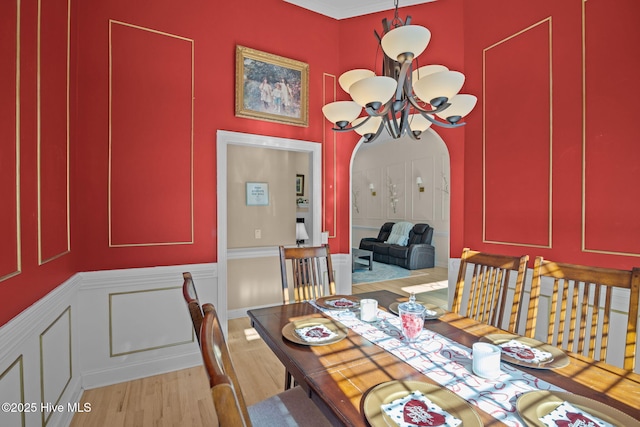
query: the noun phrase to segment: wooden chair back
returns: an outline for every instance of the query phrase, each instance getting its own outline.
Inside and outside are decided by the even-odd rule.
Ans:
[[[509,315],[508,332],[517,333],[520,315],[520,303],[523,293],[527,267],[528,255],[524,255],[520,257],[483,253],[465,248],[463,252],[452,305],[452,311],[477,320],[481,322],[502,328],[505,314]],[[510,308],[507,307],[510,279],[512,271],[517,274],[513,291],[513,298]],[[470,283],[466,284],[467,267],[473,264],[473,269]],[[463,299],[468,296],[466,307],[462,313],[462,305]],[[465,287],[469,288],[466,292]]]
[[[280,255],[281,275],[283,294],[283,302],[286,304],[290,302],[290,286],[287,271],[287,260],[291,260],[292,272],[292,284],[293,288],[294,302],[298,302],[310,300],[329,295],[335,295],[336,292],[334,274],[331,261],[330,251],[328,245],[313,247],[295,247],[287,248],[280,246]],[[324,275],[326,271],[327,278],[327,285],[325,289]]]
[[[206,372],[209,378],[212,396],[220,427],[251,427],[251,422],[245,401],[242,394],[238,380],[215,308],[211,303],[203,304],[204,316],[201,328],[201,351]]]
[[[615,288],[629,291],[629,300],[624,349],[624,359],[622,364],[624,369],[633,370],[635,365],[639,297],[640,291],[640,267],[629,270],[622,270],[553,262],[537,257],[535,261],[532,280],[531,299],[527,322],[527,333],[534,334],[538,317],[542,315],[550,320],[546,336],[547,343],[588,357],[606,362],[607,352],[609,348],[609,329],[612,310],[612,295]],[[553,287],[548,313],[539,313],[539,304],[541,284],[543,276],[553,280]]]
[[[188,308],[193,325],[194,331],[199,343],[200,341],[200,331],[203,318],[203,312],[200,304],[191,273],[187,272],[183,272],[183,284],[182,289],[184,298]]]

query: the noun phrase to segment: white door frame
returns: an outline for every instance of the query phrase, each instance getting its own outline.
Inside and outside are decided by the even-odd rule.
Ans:
[[[227,330],[227,261],[229,257],[227,245],[228,241],[227,230],[227,147],[233,145],[267,148],[307,153],[310,155],[311,194],[309,198],[312,218],[311,245],[320,244],[321,224],[321,209],[322,153],[322,147],[320,143],[267,136],[217,130],[217,163],[216,167],[217,185],[217,248],[218,282],[218,304],[217,309],[223,329]],[[277,247],[249,249],[249,251],[262,253],[271,252],[274,257],[279,252]]]

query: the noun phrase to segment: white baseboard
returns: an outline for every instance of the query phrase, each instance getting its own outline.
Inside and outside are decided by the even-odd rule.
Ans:
[[[96,370],[83,373],[82,378],[82,388],[86,390],[119,383],[161,374],[202,365],[202,358],[199,350],[196,344],[194,343],[192,352],[180,355],[160,358],[156,360],[144,360],[128,364],[122,364],[116,367],[100,370]]]

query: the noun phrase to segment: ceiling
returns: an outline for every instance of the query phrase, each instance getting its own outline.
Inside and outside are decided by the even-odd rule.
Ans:
[[[395,6],[393,0],[284,0],[284,1],[312,11],[338,20],[387,10],[393,10]],[[431,2],[437,0],[404,0],[398,5],[402,7]]]

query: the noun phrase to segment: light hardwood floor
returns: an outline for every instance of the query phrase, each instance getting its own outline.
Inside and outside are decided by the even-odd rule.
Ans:
[[[72,420],[71,427],[194,427],[217,426],[217,420],[209,392],[208,383],[203,366],[191,368],[85,391],[82,396],[81,403],[91,403],[91,412],[77,413]],[[239,377],[243,394],[248,405],[254,404],[283,390],[285,372],[281,363],[252,328],[247,317],[230,320],[227,340]],[[414,270],[409,277],[383,282],[353,285],[353,294],[384,289],[408,296],[410,292],[427,295],[430,301],[445,307],[447,303],[447,268],[436,267],[432,269]]]

